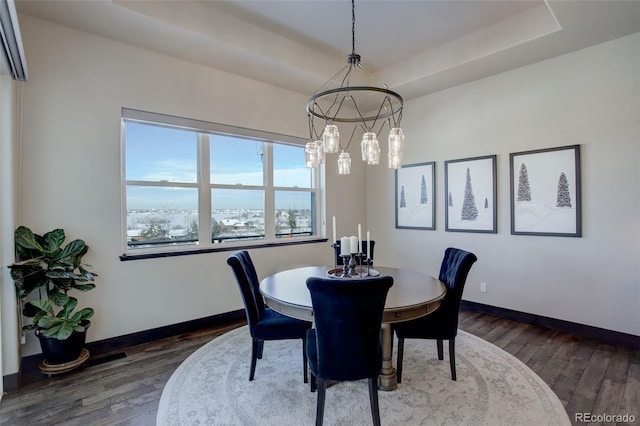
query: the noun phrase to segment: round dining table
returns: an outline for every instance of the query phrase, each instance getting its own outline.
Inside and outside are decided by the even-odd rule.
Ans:
[[[284,315],[302,320],[313,321],[313,311],[310,293],[306,285],[306,278],[313,277],[347,280],[363,278],[370,276],[386,275],[394,277],[394,284],[389,290],[384,308],[381,331],[382,358],[382,368],[379,377],[379,389],[385,391],[397,389],[396,372],[392,364],[392,335],[391,324],[414,319],[427,315],[437,309],[446,293],[446,287],[441,281],[427,274],[407,269],[377,266],[369,269],[368,276],[366,267],[362,269],[360,274],[349,277],[335,276],[332,269],[326,266],[309,266],[279,272],[265,278],[260,282],[260,290],[268,307]]]

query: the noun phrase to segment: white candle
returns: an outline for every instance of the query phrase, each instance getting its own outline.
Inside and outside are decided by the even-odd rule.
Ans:
[[[333,242],[335,245],[337,241],[336,234],[336,218],[334,214],[333,219],[333,226],[332,230],[333,232],[332,234],[333,238]]]
[[[357,253],[358,245],[358,240],[356,236],[351,236],[350,239],[350,253]]]
[[[371,259],[371,252],[370,233],[371,232],[367,231],[367,258],[370,259]]]
[[[346,256],[350,254],[350,238],[345,236],[341,238],[341,255]]]
[[[362,251],[362,237],[361,228],[361,224],[358,224],[358,242],[357,253],[361,253]]]

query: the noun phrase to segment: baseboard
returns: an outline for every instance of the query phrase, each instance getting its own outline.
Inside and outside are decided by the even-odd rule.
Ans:
[[[461,305],[461,309],[469,311],[483,313],[502,318],[552,329],[597,340],[604,343],[629,347],[633,349],[640,349],[640,336],[615,331],[582,324],[548,317],[479,303],[470,301],[462,300]]]
[[[87,343],[86,347],[93,354],[101,354],[107,352],[115,351],[136,345],[162,339],[168,337],[232,323],[237,322],[247,318],[243,309],[198,319],[148,330],[108,339]]]
[[[87,343],[86,347],[94,357],[105,353],[116,351],[140,344],[146,343],[181,334],[238,322],[246,319],[245,312],[243,309],[198,319],[156,328],[107,339]],[[39,365],[42,360],[42,354],[26,356],[22,358],[20,372],[3,376],[3,386],[5,391],[13,391],[24,385],[45,377],[39,370]]]

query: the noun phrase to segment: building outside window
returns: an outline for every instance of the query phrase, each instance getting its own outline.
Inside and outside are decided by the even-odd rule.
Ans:
[[[267,244],[277,244],[318,238],[321,234],[321,171],[304,167],[304,140],[288,136],[135,110],[122,109],[123,250],[125,254],[161,253]]]

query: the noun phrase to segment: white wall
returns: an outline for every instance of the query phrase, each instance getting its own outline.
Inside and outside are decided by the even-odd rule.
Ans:
[[[89,341],[104,339],[226,312],[242,308],[240,296],[226,260],[230,252],[122,262],[117,257],[121,255],[120,130],[121,106],[303,137],[307,137],[306,104],[307,96],[112,41],[26,16],[19,16],[30,74],[24,90],[24,112],[18,222],[41,233],[60,226],[67,231],[67,239],[84,238],[90,247],[86,260],[99,275],[96,290],[79,295],[80,306],[93,306],[96,312],[88,336]],[[328,218],[335,214],[339,219],[339,233],[346,233],[346,227],[354,230],[359,217],[363,219],[366,204],[364,168],[356,165],[352,177],[337,177],[335,161],[331,161],[327,168],[327,185],[330,189],[326,207]],[[261,278],[284,268],[311,264],[330,264],[332,257],[330,242],[277,248],[250,250]],[[31,332],[23,355],[41,352]],[[340,203],[341,194],[330,190],[337,187],[349,191],[353,204]]]
[[[394,230],[394,177],[382,169],[368,169],[368,223],[381,241],[376,246],[376,261],[413,268],[437,274],[444,249],[451,245],[475,252],[479,260],[472,268],[464,293],[464,299],[633,334],[640,335],[640,33],[430,95],[406,103],[402,126],[406,136],[405,164],[436,161],[437,231]],[[581,145],[583,238],[510,235],[509,186],[509,153],[575,144]],[[497,153],[498,197],[498,234],[444,232],[444,161]],[[479,293],[480,282],[487,282],[487,293]]]

